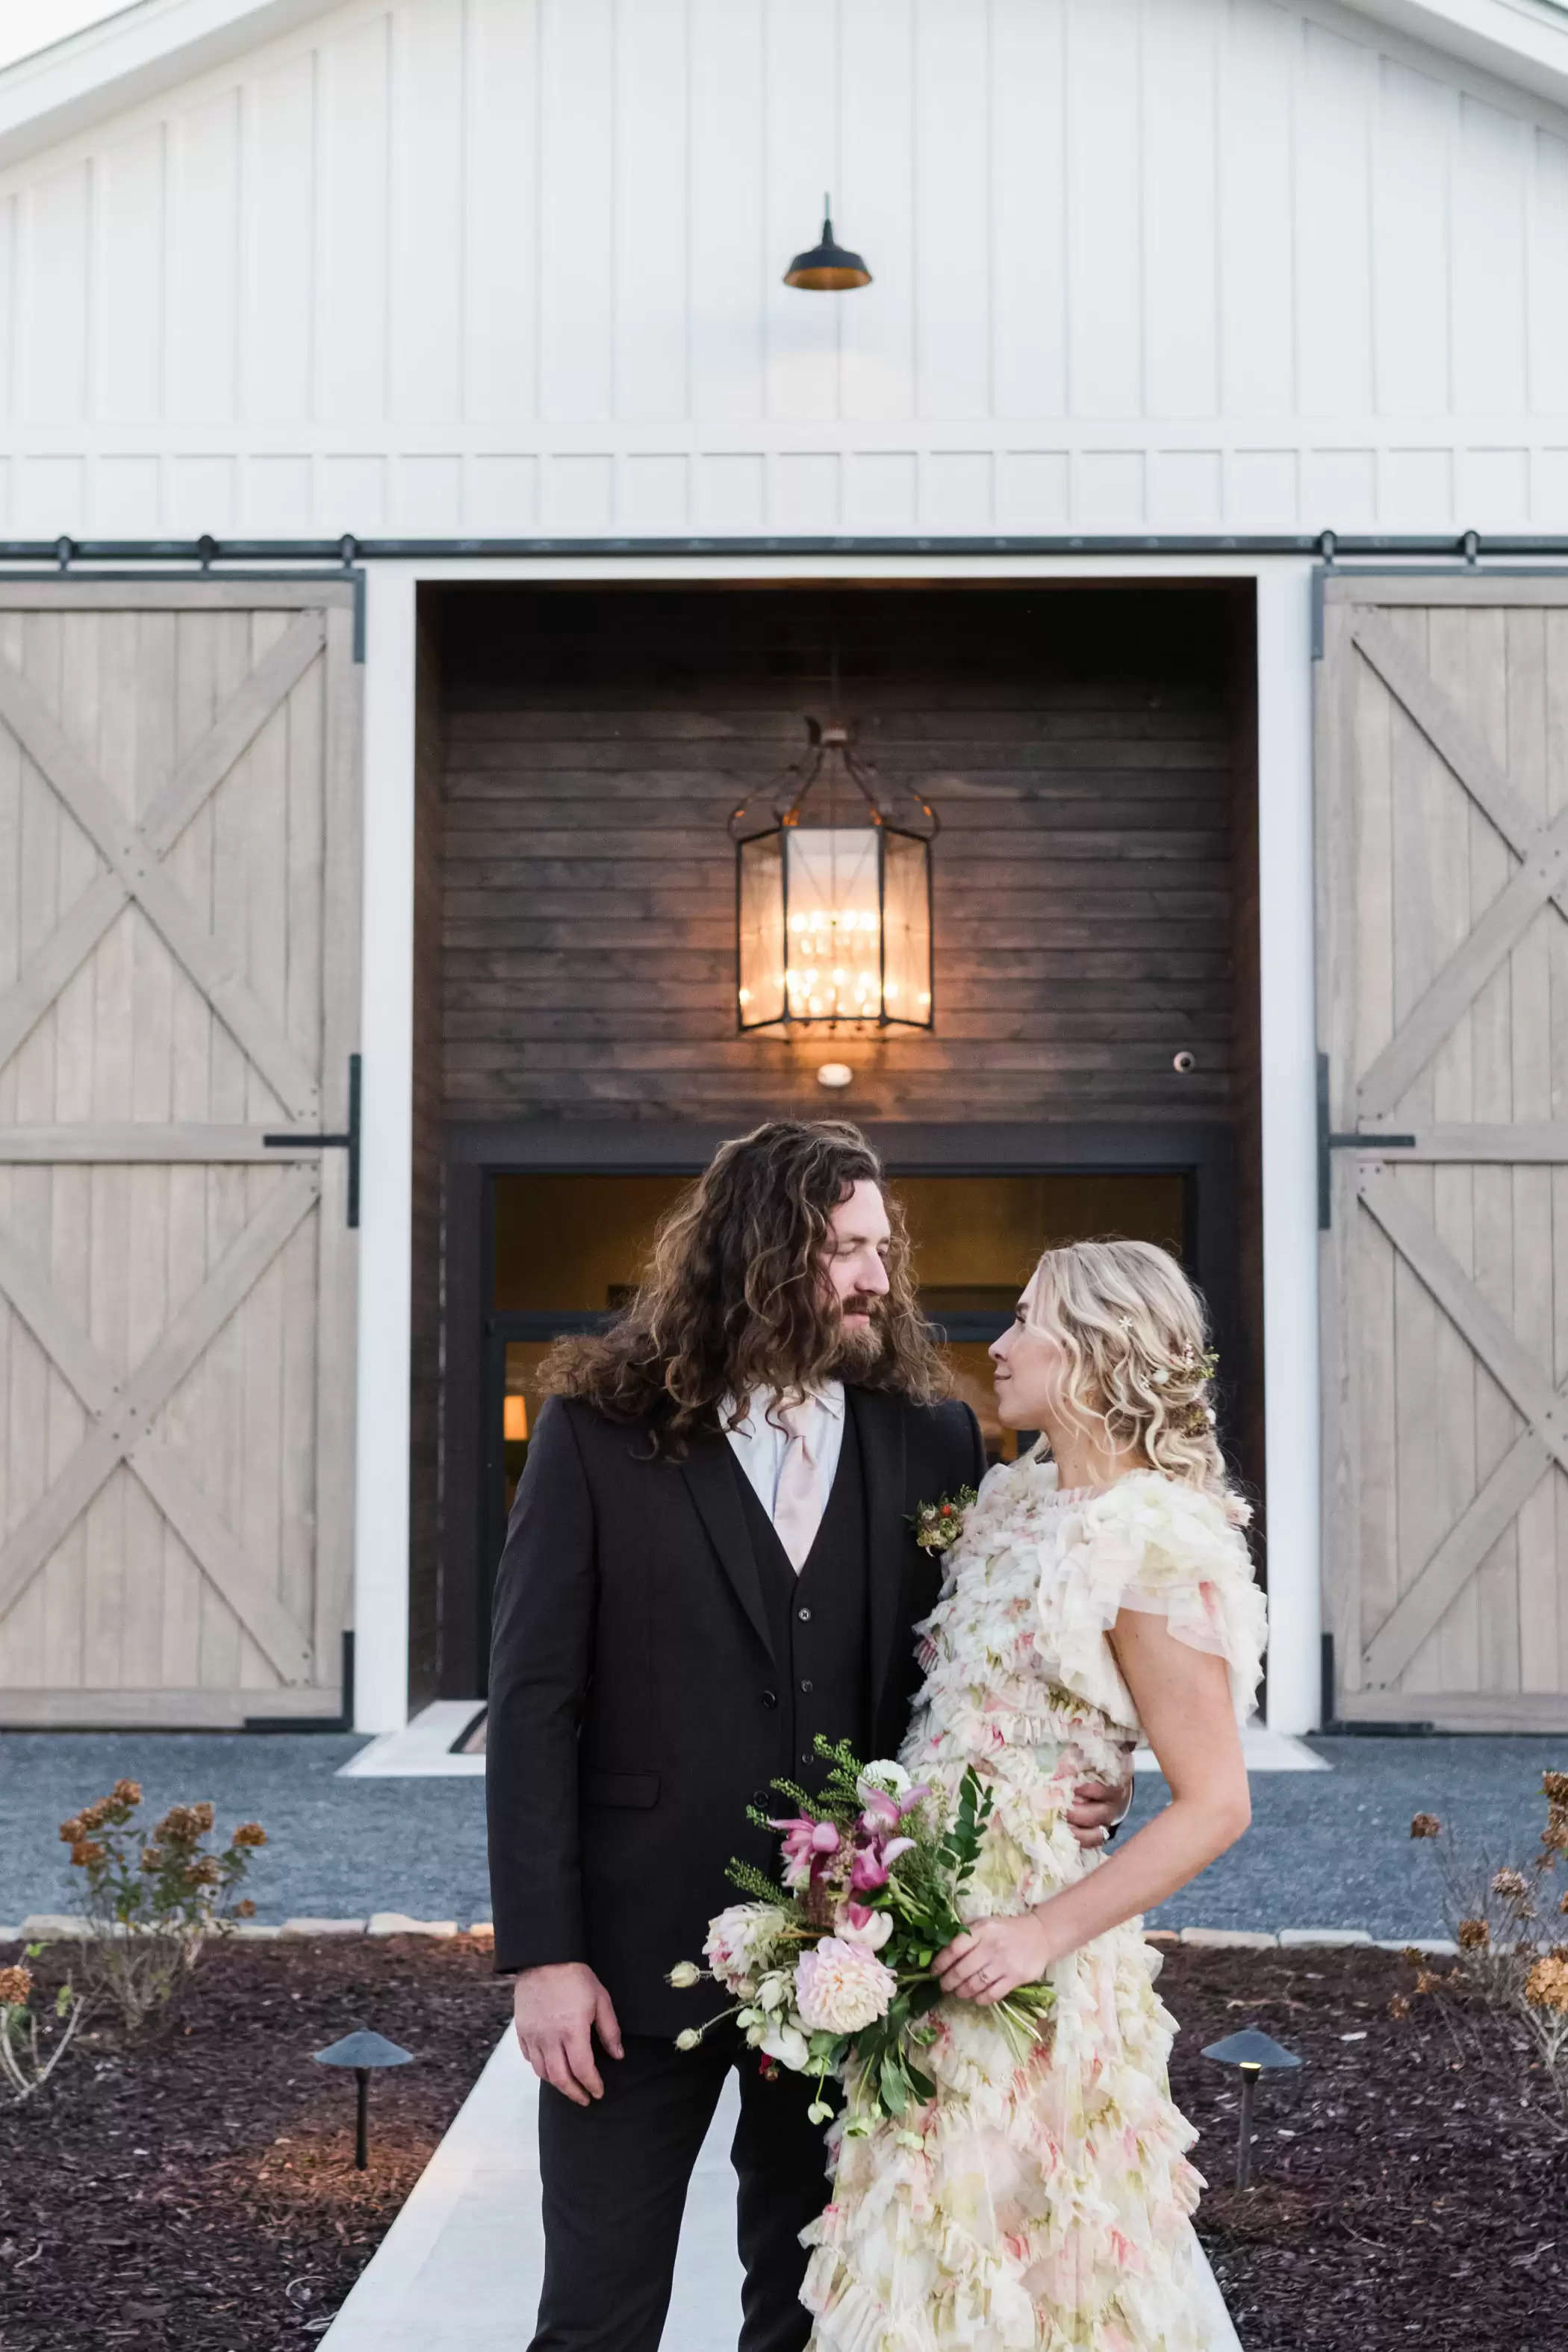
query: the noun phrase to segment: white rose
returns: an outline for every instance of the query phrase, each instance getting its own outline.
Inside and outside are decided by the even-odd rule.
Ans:
[[[790,2071],[805,2073],[810,2062],[809,2048],[805,2034],[797,2024],[785,2020],[775,2020],[761,2041],[760,2047],[764,2054],[775,2060]]]
[[[857,1789],[863,1803],[866,1800],[864,1792],[868,1786],[899,1799],[905,1795],[912,1785],[911,1776],[900,1763],[891,1759],[879,1759],[868,1764],[863,1770]]]
[[[891,1914],[882,1911],[872,1911],[864,1926],[857,1926],[848,1916],[846,1909],[841,1908],[835,1916],[833,1932],[835,1939],[874,1952],[879,1951],[888,1941],[893,1930],[894,1922]]]
[[[690,1989],[700,1981],[702,1973],[694,1962],[682,1960],[668,1972],[667,1980],[674,1989]]]

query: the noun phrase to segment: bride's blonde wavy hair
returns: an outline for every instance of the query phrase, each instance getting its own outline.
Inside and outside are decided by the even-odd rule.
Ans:
[[[1204,1301],[1174,1257],[1158,1245],[1136,1240],[1079,1242],[1044,1253],[1027,1287],[1026,1322],[1059,1340],[1067,1359],[1066,1401],[1074,1414],[1090,1425],[1098,1423],[1114,1447],[1137,1447],[1151,1465],[1167,1475],[1235,1504],[1216,1434],[1212,1387],[1215,1365]]]

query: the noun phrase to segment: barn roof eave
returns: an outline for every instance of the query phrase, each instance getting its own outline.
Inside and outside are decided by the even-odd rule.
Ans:
[[[328,12],[339,0],[139,0],[107,18],[0,70],[0,168],[47,148],[141,100]],[[1338,0],[1346,12],[1376,21],[1394,33],[1568,110],[1568,0]]]
[[[338,0],[142,0],[0,70],[0,167],[21,160],[328,11]]]
[[[1371,18],[1427,47],[1479,69],[1497,79],[1528,90],[1559,107],[1568,107],[1568,6],[1556,0],[1342,0],[1353,14]]]

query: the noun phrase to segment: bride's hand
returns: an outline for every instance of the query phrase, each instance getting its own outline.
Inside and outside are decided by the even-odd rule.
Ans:
[[[1042,1909],[984,1921],[956,1938],[936,1957],[932,1966],[945,1996],[993,2006],[1020,1986],[1037,1982],[1065,1948],[1053,1933]]]

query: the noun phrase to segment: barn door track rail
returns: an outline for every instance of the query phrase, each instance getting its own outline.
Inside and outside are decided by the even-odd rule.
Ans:
[[[348,1056],[348,1108],[346,1129],[341,1132],[309,1132],[294,1129],[263,1133],[260,1140],[264,1149],[293,1151],[310,1148],[342,1148],[347,1151],[346,1222],[348,1228],[358,1229],[360,1215],[362,1055],[356,1052]]]
[[[222,539],[208,533],[187,539],[77,539],[70,536],[0,541],[0,562],[49,566],[64,575],[79,565],[150,562],[194,566],[201,574],[235,562],[353,566],[368,562],[434,562],[541,557],[646,556],[653,560],[688,556],[864,555],[1214,556],[1313,557],[1331,566],[1346,559],[1427,560],[1475,567],[1485,558],[1568,559],[1568,535],[1480,532],[1473,529],[1432,534],[1343,533],[1326,528],[1302,532],[1242,533],[1021,533],[906,534],[883,533],[600,535],[413,538],[362,537],[351,532],[321,539]]]

